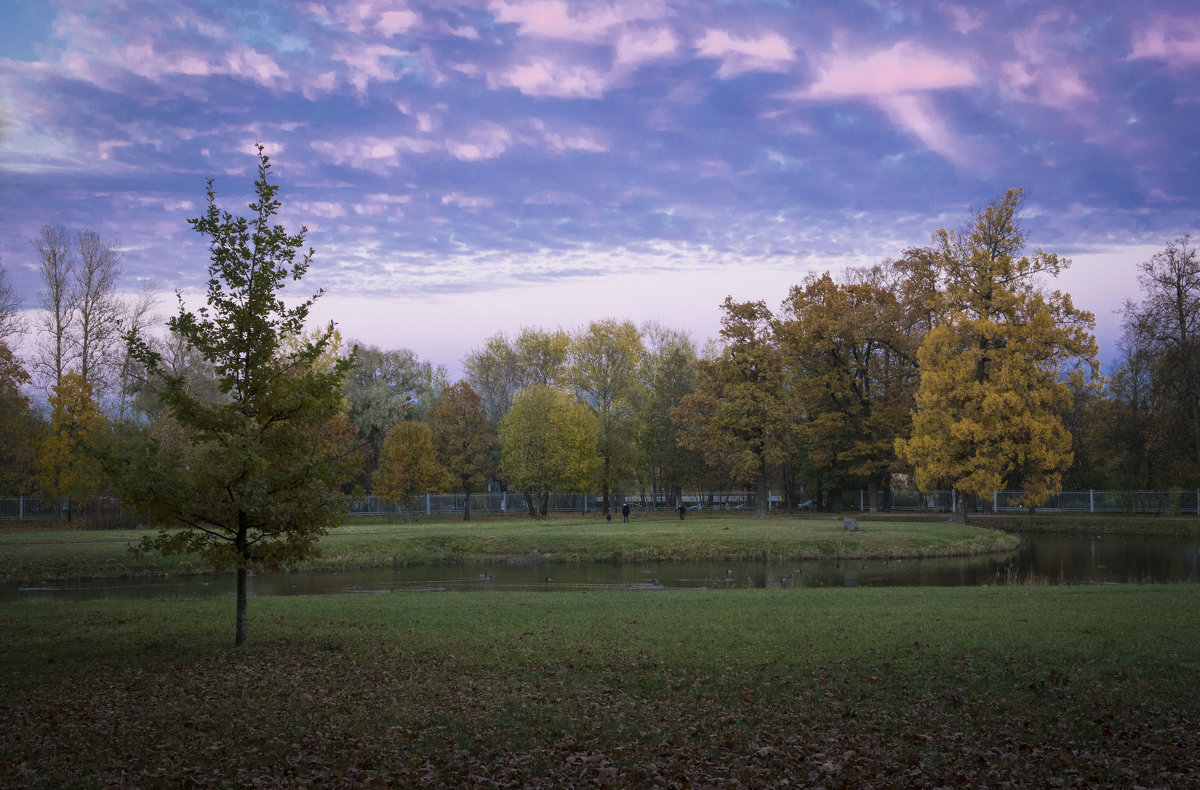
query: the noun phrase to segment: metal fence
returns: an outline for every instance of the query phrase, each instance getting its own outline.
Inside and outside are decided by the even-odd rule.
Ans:
[[[1034,508],[1038,513],[1090,513],[1161,514],[1200,514],[1200,489],[1192,490],[1099,490],[1065,491],[1052,496]],[[881,492],[879,506],[881,510],[904,512],[951,512],[956,494],[952,489],[927,492],[900,490]],[[1016,513],[1029,511],[1029,505],[1018,504],[1024,491],[996,491],[990,499],[976,498],[975,512]],[[869,498],[866,491],[853,491],[842,495],[842,508],[848,510],[869,510]]]
[[[1194,490],[1150,490],[1130,491],[1108,490],[1064,491],[1035,507],[1038,513],[1200,514],[1200,489]],[[618,492],[610,497],[610,507],[617,512],[626,501],[637,512],[671,512],[682,504],[690,510],[702,512],[754,511],[756,503],[756,493],[744,491],[693,491],[677,495]],[[430,494],[419,497],[410,506],[386,502],[376,497],[359,497],[348,500],[349,517],[462,514],[468,502],[463,494]],[[922,491],[897,489],[878,493],[878,510],[902,512],[952,512],[955,495],[953,490]],[[0,499],[0,521],[65,521],[69,515],[65,501],[46,501],[29,497]],[[133,515],[114,498],[102,497],[72,508],[70,517],[85,526],[104,528],[137,524]],[[520,517],[529,514],[525,498],[521,493],[489,492],[470,495],[471,513]],[[546,501],[546,513],[603,514],[603,498],[598,494],[551,494]],[[869,511],[870,499],[867,490],[843,490],[839,501],[819,503],[811,499],[790,507],[794,510],[824,510]],[[1017,513],[1027,511],[1028,507],[1017,503],[1022,491],[998,491],[989,499],[977,498],[976,512]],[[770,509],[775,512],[788,508],[780,494],[770,493]]]
[[[610,496],[610,508],[617,512],[626,501],[633,509],[641,511],[674,511],[681,503],[692,510],[730,510],[755,509],[755,494],[743,492],[713,491],[688,493],[681,496],[666,494],[616,493]],[[419,497],[409,505],[387,502],[372,496],[353,498],[349,506],[349,516],[374,516],[435,515],[463,513],[468,500],[463,494],[427,494]],[[471,513],[520,516],[529,514],[525,496],[517,492],[490,492],[470,495]],[[596,494],[569,494],[551,493],[545,503],[547,513],[603,514],[604,510],[603,496]],[[777,509],[782,505],[780,496],[771,496],[772,508]]]
[[[137,525],[139,521],[128,508],[123,507],[115,497],[97,497],[83,503],[70,503],[66,500],[44,500],[33,497],[0,498],[0,521],[78,521],[81,526],[95,528],[111,528]]]

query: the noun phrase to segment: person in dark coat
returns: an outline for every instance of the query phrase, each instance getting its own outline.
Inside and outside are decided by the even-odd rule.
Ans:
[[[622,506],[622,514],[624,523],[629,523],[630,511],[630,507],[627,501]]]

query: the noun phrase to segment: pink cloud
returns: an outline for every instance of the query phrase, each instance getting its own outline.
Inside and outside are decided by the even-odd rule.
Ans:
[[[796,56],[786,38],[776,33],[768,33],[756,39],[740,39],[724,31],[710,29],[695,44],[699,56],[720,59],[722,64],[717,73],[718,78],[726,79],[748,71],[787,72]]]
[[[929,96],[917,94],[898,94],[878,98],[877,102],[895,125],[906,129],[918,138],[930,150],[960,166],[975,163],[958,136],[950,131]]]
[[[496,124],[487,124],[470,132],[466,140],[458,141],[446,140],[446,149],[454,158],[464,161],[476,161],[495,158],[503,154],[509,147],[511,143],[511,135],[508,130]]]
[[[365,94],[367,87],[371,81],[384,83],[396,81],[403,72],[398,58],[406,53],[391,47],[379,44],[363,46],[360,42],[347,42],[340,50],[332,55],[332,59],[346,63],[348,80],[356,89],[360,96]]]
[[[808,97],[880,96],[893,94],[969,87],[975,84],[977,79],[971,67],[964,63],[927,50],[909,41],[901,41],[888,49],[865,55],[837,50],[818,67],[819,76],[812,86],[800,95]]]
[[[963,6],[952,4],[943,4],[942,9],[950,16],[953,29],[960,34],[965,35],[981,27],[983,23],[983,15],[981,11],[969,9]]]
[[[545,58],[510,68],[507,72],[487,77],[491,87],[513,87],[528,96],[564,98],[600,98],[611,85],[611,77],[588,66],[559,63]]]
[[[549,130],[544,122],[535,119],[533,126],[541,135],[546,144],[553,150],[558,152],[573,150],[600,153],[610,151],[610,146],[590,130],[582,130],[571,132],[561,132]]]
[[[665,28],[657,28],[652,30],[642,31],[629,31],[621,34],[616,45],[616,63],[624,65],[635,64],[672,55],[676,52],[679,43],[672,31]]]
[[[419,23],[420,17],[410,9],[384,11],[374,26],[376,30],[388,37],[407,32]]]
[[[489,197],[470,196],[457,192],[444,195],[441,200],[443,205],[454,206],[469,210],[477,210],[483,208],[491,208],[494,204],[494,199]]]
[[[1172,18],[1161,16],[1154,19],[1133,34],[1130,51],[1127,60],[1145,59],[1165,61],[1169,65],[1175,67],[1200,64],[1200,18]]]
[[[404,216],[404,212],[397,206],[410,202],[410,196],[376,193],[366,195],[366,200],[362,203],[354,203],[351,207],[355,214],[362,216],[378,216],[387,215],[399,218]]]
[[[664,13],[657,2],[633,3],[618,5],[603,5],[572,15],[571,10],[578,7],[562,0],[539,0],[511,3],[506,0],[494,0],[488,5],[497,22],[517,24],[519,33],[529,36],[567,40],[592,41],[616,27],[631,22],[662,18]]]
[[[1076,52],[1081,47],[1076,29],[1080,21],[1074,15],[1053,11],[1039,15],[1023,30],[1014,33],[1013,40],[1017,59],[1000,65],[1000,71],[1004,79],[1002,87],[1011,97],[1060,110],[1073,110],[1081,103],[1093,101],[1096,95],[1082,75]]]
[[[358,169],[397,166],[404,154],[412,153],[423,154],[434,150],[438,147],[430,141],[404,137],[387,138],[371,137],[364,137],[345,140],[332,141],[328,140],[314,141],[310,144],[311,148],[324,156],[332,163],[338,165],[345,164]]]

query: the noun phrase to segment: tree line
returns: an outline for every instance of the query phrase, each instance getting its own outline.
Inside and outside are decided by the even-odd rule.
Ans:
[[[866,489],[872,503],[905,475],[923,489],[956,488],[960,518],[968,512],[972,498],[1003,488],[1024,490],[1024,502],[1033,507],[1063,488],[1190,488],[1200,477],[1200,259],[1189,235],[1173,241],[1140,267],[1142,295],[1126,302],[1118,363],[1103,377],[1098,370],[1093,318],[1051,285],[1070,261],[1043,250],[1028,251],[1020,214],[1025,192],[1014,188],[969,218],[961,228],[933,232],[930,242],[873,266],[806,276],[775,306],[725,299],[719,335],[699,349],[687,334],[661,325],[606,319],[570,331],[536,327],[490,337],[466,356],[460,382],[411,351],[345,342],[335,329],[307,331],[296,321],[280,323],[276,358],[322,336],[316,369],[340,371],[338,408],[322,429],[348,459],[340,491],[404,502],[430,491],[476,492],[496,486],[523,496],[531,514],[543,513],[549,492],[597,492],[608,510],[617,492],[639,491],[672,501],[686,490],[749,488],[764,507],[767,490],[782,492],[787,504],[837,502],[842,489]],[[186,397],[207,408],[236,397],[242,384],[225,381],[210,352],[249,331],[243,320],[196,335],[198,322],[161,327],[150,285],[132,302],[120,299],[121,250],[95,233],[47,225],[31,243],[43,284],[37,320],[27,320],[0,266],[0,406],[3,410],[0,485],[4,492],[80,502],[112,491],[111,477],[87,443],[131,448],[148,439],[163,447],[183,447],[196,438],[179,426],[177,398]],[[220,217],[193,221],[216,234]],[[48,408],[37,408],[29,393],[41,390]],[[294,277],[299,260],[284,267]]]

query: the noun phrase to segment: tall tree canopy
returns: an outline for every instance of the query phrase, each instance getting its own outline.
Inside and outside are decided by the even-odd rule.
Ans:
[[[142,540],[140,550],[199,554],[216,568],[237,570],[235,645],[246,644],[246,575],[251,568],[275,569],[315,553],[318,537],[342,521],[347,506],[337,490],[345,474],[346,460],[329,442],[321,426],[339,411],[342,379],[352,360],[340,359],[331,365],[318,365],[335,331],[332,324],[318,336],[285,350],[284,339],[301,335],[310,308],[319,293],[290,307],[280,297],[288,279],[299,282],[310,266],[312,250],[302,254],[306,228],[293,235],[271,221],[280,207],[277,185],[270,182],[270,163],[261,146],[250,220],[218,210],[212,179],[208,183],[208,211],[189,224],[209,241],[210,260],[207,305],[191,312],[183,304],[168,328],[210,364],[219,384],[220,398],[216,403],[196,395],[185,375],[172,370],[165,359],[140,336],[130,334],[131,352],[163,386],[160,401],[178,424],[184,441],[155,443],[126,459],[127,468],[119,482],[123,501],[164,526],[157,535]]]
[[[956,518],[966,520],[968,496],[985,496],[1004,487],[1022,488],[1024,504],[1037,505],[1061,489],[1061,476],[1071,463],[1071,438],[1060,417],[1070,406],[1071,392],[1063,376],[1079,379],[1096,367],[1097,346],[1090,331],[1095,323],[1090,313],[1075,309],[1068,294],[1043,291],[1041,278],[1058,275],[1070,262],[1039,249],[1030,255],[1023,254],[1027,237],[1018,220],[1025,192],[1015,188],[977,214],[974,223],[959,231],[938,230],[928,255],[938,279],[934,323],[919,350],[920,379],[910,438],[896,440],[898,456],[913,466],[920,488],[954,487],[959,493]]]
[[[530,516],[545,515],[548,494],[555,491],[580,492],[588,490],[597,469],[596,449],[599,430],[595,416],[589,409],[560,390],[538,384],[526,388],[518,393],[510,410],[500,423],[501,470],[510,482],[511,488],[524,493]]]
[[[491,452],[495,442],[492,427],[481,397],[473,390],[468,382],[464,380],[446,388],[430,408],[427,419],[439,460],[450,475],[456,487],[465,497],[464,520],[470,520],[470,501],[472,492],[482,489],[493,469]]]
[[[687,448],[701,451],[709,463],[728,470],[733,481],[755,485],[756,490],[756,518],[769,517],[769,474],[771,465],[783,462],[790,451],[794,425],[786,395],[783,359],[777,344],[772,313],[762,301],[739,303],[728,297],[724,302],[721,335],[722,346],[714,356],[700,361],[697,386],[672,413],[681,425],[680,441]]]
[[[373,474],[373,493],[385,501],[404,504],[410,519],[412,509],[418,495],[439,492],[452,484],[450,476],[439,462],[428,427],[421,423],[413,421],[404,421],[393,426],[387,435],[383,444],[378,467]]]
[[[895,440],[906,428],[917,381],[916,350],[903,307],[882,266],[850,272],[845,282],[835,282],[829,274],[809,277],[801,287],[792,288],[778,332],[790,373],[789,380],[797,413],[805,416],[801,425],[812,461],[841,482],[867,486],[872,510],[877,507],[877,496],[893,469]]]
[[[644,354],[640,333],[632,323],[609,319],[594,322],[573,337],[569,347],[570,371],[569,379],[578,399],[594,412],[599,430],[598,447],[599,462],[597,478],[605,512],[610,510],[612,496],[622,480],[628,479],[634,470],[637,456],[637,417],[643,397],[638,374]]]
[[[1131,352],[1125,367],[1143,366],[1154,424],[1158,429],[1145,438],[1162,448],[1164,483],[1179,484],[1200,474],[1200,253],[1189,235],[1184,235],[1140,265],[1139,279],[1144,295],[1140,303],[1126,301],[1124,321],[1127,349]],[[1134,375],[1130,368],[1125,375]]]

